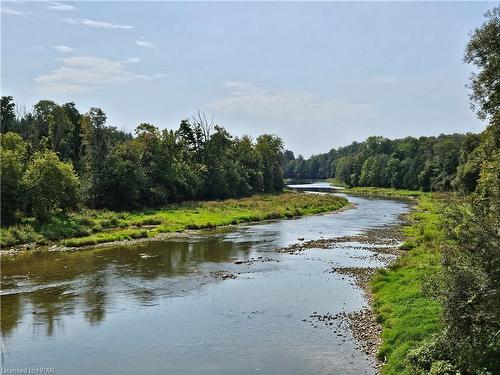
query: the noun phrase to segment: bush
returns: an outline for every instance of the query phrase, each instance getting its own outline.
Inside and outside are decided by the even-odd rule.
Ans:
[[[433,363],[431,368],[429,372],[429,375],[460,375],[460,373],[455,366],[448,361],[437,361]]]
[[[441,336],[437,335],[431,339],[425,342],[418,347],[410,351],[407,356],[407,360],[411,367],[415,373],[428,373],[432,368],[436,358],[442,358],[445,351]]]
[[[0,228],[0,243],[2,247],[8,247],[28,243],[32,243],[34,242],[39,243],[44,237],[37,233],[31,225],[15,225],[8,228]]]
[[[26,192],[28,204],[39,222],[47,222],[51,216],[59,212],[67,209],[76,207],[79,200],[79,194],[80,184],[77,176],[74,171],[73,166],[69,163],[61,162],[56,153],[49,151],[37,152],[28,166],[22,182]]]
[[[0,134],[0,183],[1,207],[0,211],[1,215],[1,224],[6,225],[13,224],[16,220],[16,212],[20,209],[22,202],[22,196],[21,181],[24,170],[24,165],[23,161],[26,147],[25,143],[19,135],[11,132],[4,134]]]

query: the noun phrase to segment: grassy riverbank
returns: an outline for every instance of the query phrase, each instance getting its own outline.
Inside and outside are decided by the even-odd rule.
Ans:
[[[372,280],[373,307],[378,320],[383,327],[382,338],[382,345],[379,352],[379,358],[386,363],[382,370],[382,374],[409,374],[413,373],[407,358],[409,352],[441,329],[440,316],[442,306],[425,291],[432,287],[431,281],[441,267],[440,258],[440,245],[445,240],[440,227],[440,220],[439,207],[444,195],[415,191],[378,188],[355,188],[348,191],[357,194],[406,198],[413,198],[417,200],[417,205],[410,215],[409,225],[405,227],[405,241],[402,248],[408,251],[387,269],[379,271]]]
[[[102,210],[84,210],[63,216],[53,217],[49,223],[41,225],[37,224],[34,219],[27,219],[20,225],[1,229],[1,246],[6,247],[30,243],[45,245],[55,243],[67,246],[76,247],[129,239],[150,237],[160,233],[181,231],[188,229],[199,229],[234,224],[315,214],[336,210],[349,204],[346,199],[327,195],[305,194],[293,192],[285,192],[277,195],[257,195],[247,198],[200,202],[188,202],[177,205],[173,205],[157,210],[146,210],[134,212],[117,212]]]
[[[353,187],[351,188],[345,189],[345,192],[359,195],[376,196],[384,197],[401,198],[405,198],[414,199],[425,196],[430,197],[432,193],[428,193],[420,191],[399,189],[388,188],[372,187]]]

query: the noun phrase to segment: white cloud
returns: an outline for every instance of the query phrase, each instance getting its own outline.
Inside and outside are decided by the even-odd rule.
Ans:
[[[60,91],[64,92],[73,91],[86,91],[107,86],[128,83],[139,81],[150,81],[164,77],[164,74],[155,74],[149,75],[132,73],[128,68],[128,64],[137,60],[132,59],[124,61],[87,56],[61,58],[62,66],[44,75],[39,76],[35,78],[35,82],[44,90]]]
[[[363,136],[373,134],[373,128],[379,121],[377,114],[378,106],[374,103],[355,103],[331,97],[326,97],[310,92],[287,90],[274,90],[263,88],[248,82],[228,81],[223,84],[228,90],[228,94],[221,98],[210,102],[203,108],[207,113],[211,113],[224,124],[230,124],[235,134],[248,134],[255,136],[264,133],[270,133],[277,134],[283,137],[287,148],[294,150],[299,150],[307,154],[327,151],[333,146],[337,146],[349,143],[359,135]]]
[[[47,9],[51,10],[62,11],[76,11],[78,10],[75,6],[62,3],[58,2],[50,2],[49,4],[51,5],[47,6]]]
[[[66,53],[70,53],[75,51],[74,48],[69,47],[67,46],[61,45],[57,45],[52,47],[59,52]]]
[[[135,26],[126,25],[114,24],[109,22],[92,20],[88,19],[82,19],[64,18],[66,19],[62,19],[62,21],[72,24],[77,25],[83,25],[89,27],[95,28],[110,29],[133,29],[134,27]]]
[[[317,95],[308,92],[286,91],[281,92],[264,89],[247,82],[227,81],[223,84],[231,91],[227,97],[210,102],[208,108],[218,114],[254,117],[271,120],[305,124],[313,122],[330,123],[344,123],[353,119],[369,119],[374,117],[373,103],[351,103],[330,98],[321,98]]]
[[[146,40],[144,39],[146,38],[141,37],[140,39],[135,42],[139,47],[152,48],[156,47],[155,46],[153,43]]]
[[[8,8],[2,8],[4,7],[0,8],[0,12],[1,14],[10,15],[27,17],[29,13],[22,12],[14,9]]]

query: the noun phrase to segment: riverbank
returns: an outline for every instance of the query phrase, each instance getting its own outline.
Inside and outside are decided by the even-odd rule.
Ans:
[[[384,365],[381,369],[381,374],[412,374],[413,370],[408,361],[408,353],[441,329],[440,317],[441,305],[437,300],[431,297],[432,281],[441,268],[440,259],[440,247],[444,240],[443,234],[440,228],[440,205],[446,197],[446,194],[427,193],[418,191],[400,190],[381,188],[353,188],[346,192],[353,194],[408,199],[415,201],[416,205],[409,216],[407,224],[404,229],[404,242],[399,248],[404,251],[388,268],[375,271],[368,288],[377,322],[382,326],[381,341],[378,358]]]
[[[344,190],[345,193],[358,195],[378,197],[384,197],[414,201],[418,200],[418,198],[427,196],[427,197],[431,196],[431,193],[427,192],[412,190],[396,189],[390,188],[368,187],[351,187]]]
[[[17,250],[27,250],[50,246],[71,248],[75,246],[79,248],[120,241],[154,237],[160,234],[181,232],[187,230],[208,228],[274,219],[295,217],[335,211],[350,205],[346,198],[329,195],[306,194],[294,192],[286,192],[279,194],[257,195],[247,198],[200,202],[188,202],[170,206],[157,210],[146,210],[134,212],[116,212],[104,210],[85,210],[54,218],[47,224],[39,225],[32,218],[19,225],[1,229],[1,247]]]

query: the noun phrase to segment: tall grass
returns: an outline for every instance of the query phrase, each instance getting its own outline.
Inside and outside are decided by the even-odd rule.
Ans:
[[[164,232],[174,232],[189,229],[208,228],[225,225],[314,214],[336,210],[348,204],[346,199],[330,195],[305,194],[294,192],[287,192],[280,194],[257,195],[247,198],[200,202],[187,202],[180,204],[170,205],[158,210],[146,210],[134,212],[116,212],[104,210],[85,210],[64,216],[54,217],[48,224],[38,225],[32,219],[28,219],[23,225],[1,229],[1,245],[5,247],[32,242],[43,244],[62,240],[62,244],[69,246],[84,246],[119,240],[151,236]]]

